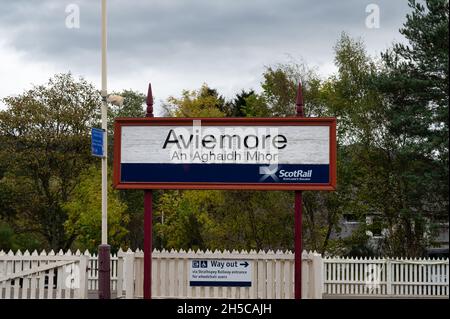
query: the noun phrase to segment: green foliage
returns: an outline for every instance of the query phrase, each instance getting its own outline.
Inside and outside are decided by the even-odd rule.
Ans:
[[[298,84],[302,82],[304,101],[311,104],[314,100],[310,98],[317,93],[317,87],[321,81],[313,69],[308,68],[304,63],[290,63],[288,64],[279,64],[272,67],[267,67],[263,75],[263,81],[261,84],[263,91],[262,95],[270,110],[271,116],[278,117],[290,116],[295,115],[296,109],[296,97]],[[316,108],[311,105],[306,105],[305,109],[306,111],[305,116],[311,116]]]
[[[155,225],[155,231],[160,237],[162,242],[162,246],[167,248],[200,249],[208,248],[208,244],[205,238],[211,231],[211,216],[215,208],[223,199],[220,192],[216,191],[170,191],[162,194],[158,202],[156,213],[156,217],[161,222]]]
[[[264,82],[261,84],[264,91],[264,96],[270,107],[271,113],[275,116],[280,116],[293,115],[295,111],[295,98],[296,90],[299,80],[298,76],[291,67],[281,65],[276,68],[269,67],[264,74]]]
[[[181,98],[169,97],[167,102],[164,106],[167,116],[176,117],[223,117],[225,114],[225,103],[223,98],[214,89],[210,89],[205,83],[198,91],[183,91]]]
[[[247,116],[248,113],[247,108],[247,99],[252,96],[255,96],[255,92],[252,90],[248,92],[247,92],[243,89],[240,93],[236,94],[236,96],[230,105],[231,105],[231,109],[228,113],[227,111],[227,116],[234,117],[243,117]]]
[[[108,133],[111,141],[110,145],[112,145],[113,139],[112,139],[114,132],[114,119],[118,117],[145,117],[145,104],[146,96],[139,92],[131,90],[125,90],[121,92],[114,92],[110,94],[114,95],[118,95],[124,97],[124,101],[122,106],[108,104]]]
[[[222,239],[217,244],[223,242],[222,247],[229,249],[265,249],[293,249],[293,233],[294,217],[293,212],[294,208],[293,204],[294,200],[292,193],[286,192],[246,191],[229,191],[224,193],[224,204],[215,217],[218,227],[225,228],[225,233]]]
[[[390,208],[396,210],[390,213],[390,223],[396,226],[390,228],[389,236],[384,248],[392,254],[412,256],[422,254],[428,243],[427,230],[431,224],[448,220],[448,86],[449,82],[448,67],[449,35],[448,31],[449,15],[449,2],[445,0],[436,0],[423,2],[409,1],[412,12],[408,14],[404,26],[400,31],[408,41],[406,44],[398,43],[382,55],[384,65],[374,81],[374,86],[384,95],[385,120],[384,126],[389,138],[384,149],[384,161],[378,165],[385,170],[390,187]]]
[[[80,181],[73,191],[69,200],[64,204],[63,208],[66,212],[68,217],[64,224],[67,233],[76,239],[72,248],[95,251],[101,242],[101,169],[97,165],[93,165],[80,176]],[[126,245],[123,240],[128,231],[126,227],[129,221],[129,217],[126,213],[126,206],[119,198],[119,191],[113,190],[110,183],[108,190],[108,242],[114,251],[121,247],[126,248]]]
[[[37,235],[32,233],[22,232],[18,232],[13,229],[8,223],[4,222],[0,218],[0,250],[8,251],[10,250],[15,251],[19,250],[23,251],[28,250],[30,251],[43,249],[42,248],[44,244],[44,240]]]
[[[158,222],[155,227],[156,234],[162,238],[162,246],[166,248],[201,249],[281,249],[292,246],[293,226],[293,195],[285,192],[277,192],[207,191],[173,191],[163,193],[158,203],[156,213],[156,218]]]
[[[127,231],[125,235],[122,239],[131,249],[142,248],[143,238],[143,193],[139,190],[122,190],[117,193],[119,200],[126,206],[125,214],[129,220],[126,224]],[[140,118],[145,116],[145,105],[146,95],[136,91],[130,90],[123,90],[123,91],[110,93],[124,97],[124,101],[122,106],[118,106],[110,104],[108,106],[108,151],[109,165],[111,165],[113,160],[114,130],[114,120],[118,117],[135,117]]]
[[[340,245],[341,255],[344,254],[349,257],[374,257],[378,255],[377,250],[370,242],[370,239],[366,232],[368,230],[366,225],[364,225],[357,229],[351,235],[351,236],[342,240],[342,244]],[[336,251],[340,251],[337,248]]]
[[[68,249],[75,238],[66,236],[63,224],[68,217],[62,208],[63,203],[67,202],[74,188],[78,183],[80,174],[91,162],[89,134],[90,128],[98,119],[98,112],[100,104],[100,97],[97,91],[83,79],[76,80],[69,74],[58,74],[45,85],[36,86],[21,94],[8,97],[3,100],[7,106],[6,110],[0,112],[0,140],[2,144],[0,155],[4,172],[0,187],[7,190],[2,196],[8,197],[3,204],[7,215],[8,222],[15,224],[14,229],[39,233],[46,239],[48,247],[55,249]]]
[[[243,105],[242,110],[244,117],[269,117],[271,113],[269,108],[265,100],[262,96],[252,93],[244,97],[244,101]]]
[[[352,212],[358,214],[363,214],[362,205],[355,199],[356,195],[352,181],[352,176],[360,170],[353,156],[353,148],[349,148],[345,143],[346,137],[352,135],[344,133],[350,131],[351,118],[345,121],[343,117],[350,117],[349,111],[346,111],[346,107],[353,111],[357,111],[349,101],[346,105],[342,103],[344,99],[338,92],[343,85],[341,78],[346,78],[343,69],[352,67],[359,70],[364,66],[349,66],[349,62],[342,57],[356,55],[361,56],[357,63],[365,60],[365,53],[361,46],[344,35],[336,47],[336,63],[343,66],[337,76],[333,76],[326,80],[321,80],[313,70],[302,64],[286,64],[267,69],[264,75],[263,90],[262,96],[266,99],[272,116],[290,116],[296,113],[295,100],[298,83],[301,79],[305,104],[305,112],[307,116],[334,116],[338,118],[338,187],[336,192],[304,192],[304,228],[303,235],[305,248],[323,252],[338,249],[338,245],[332,241],[331,235],[338,230],[339,221],[344,213]],[[352,88],[358,91],[362,90],[361,86]],[[285,200],[280,196],[279,201]],[[352,86],[359,84],[352,82]]]
[[[130,90],[124,90],[120,92],[114,92],[110,94],[122,96],[124,99],[123,105],[121,106],[110,105],[108,110],[110,113],[113,120],[116,117],[145,117],[145,107],[146,95],[136,91]]]
[[[253,90],[247,91],[243,90],[239,93],[235,95],[237,96],[231,102],[225,103],[226,107],[226,117],[266,117],[270,115],[270,110],[264,97],[255,93]]]
[[[143,202],[143,194],[142,190],[121,190],[117,192],[121,203],[125,205],[126,209],[124,214],[128,216],[128,221],[126,226],[127,232],[122,241],[126,243],[130,248],[134,250],[138,248],[142,248],[144,235],[143,230],[144,213]],[[158,197],[157,196],[158,192],[154,192],[154,198],[156,203]]]

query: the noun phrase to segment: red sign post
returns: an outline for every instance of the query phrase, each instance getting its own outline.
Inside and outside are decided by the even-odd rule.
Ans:
[[[152,190],[145,190],[144,193],[144,290],[143,288],[144,295],[144,299],[151,299],[151,287],[152,279],[151,275],[152,271],[152,220],[153,216],[152,212],[153,192]],[[153,116],[153,100],[151,84],[149,84],[147,97],[146,102],[147,105],[146,116],[152,118]]]
[[[302,227],[302,190],[295,190],[295,209],[294,242],[294,255],[295,261],[294,268],[295,266],[294,281],[294,293],[295,299],[301,299],[302,293]],[[296,112],[297,117],[304,117],[304,108],[302,90],[301,84],[299,84],[297,93],[296,102],[297,107]]]

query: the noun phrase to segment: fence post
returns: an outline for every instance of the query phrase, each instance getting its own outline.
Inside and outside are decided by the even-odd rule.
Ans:
[[[387,295],[391,295],[392,293],[392,264],[389,258],[386,261],[386,291]]]
[[[134,297],[134,253],[129,250],[124,256],[124,269],[125,291],[125,298],[128,299],[133,299]]]
[[[313,264],[312,262],[313,272],[313,284],[314,288],[313,295],[312,295],[314,299],[321,299],[323,298],[323,294],[324,278],[323,279],[324,271],[324,265],[323,260],[321,255],[317,253],[314,253],[312,259],[313,257]]]
[[[124,270],[124,253],[121,248],[120,248],[117,254],[117,287],[116,285],[117,291],[117,298],[121,298],[123,294],[123,290]]]
[[[79,269],[79,281],[78,298],[81,299],[87,299],[88,297],[88,278],[87,273],[88,269],[89,256],[83,255],[80,256]]]
[[[305,251],[303,251],[301,255],[301,260],[302,264],[301,271],[301,299],[309,299],[310,297],[310,285],[311,281],[310,274],[310,268],[311,266],[310,261],[310,256],[309,252]]]

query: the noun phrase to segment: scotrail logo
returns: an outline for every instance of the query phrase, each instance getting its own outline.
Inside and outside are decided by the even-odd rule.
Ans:
[[[278,170],[278,165],[276,164],[271,164],[273,165],[265,166],[260,166],[259,169],[259,174],[262,175],[263,175],[260,180],[260,182],[264,181],[265,180],[269,177],[271,177],[274,181],[278,182],[279,180],[276,174]]]
[[[307,180],[311,179],[312,175],[312,170],[308,170],[306,171],[300,170],[290,171],[280,170],[279,175],[279,177],[284,178],[292,179],[296,179],[303,180],[303,179]]]
[[[259,166],[259,175],[263,175],[260,180],[260,182],[265,180],[270,177],[271,177],[273,181],[277,182],[281,179],[285,181],[310,181],[312,177],[312,170],[286,170],[282,169],[278,171],[279,168],[277,164],[266,166]]]

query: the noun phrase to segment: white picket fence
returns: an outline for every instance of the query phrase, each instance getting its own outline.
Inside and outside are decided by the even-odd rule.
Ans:
[[[152,298],[294,298],[294,256],[291,252],[273,251],[264,252],[212,251],[162,251],[154,250],[152,256]],[[88,298],[88,289],[94,297],[98,286],[97,255],[91,255],[86,251],[83,255],[79,250],[73,255],[69,250],[65,255],[61,252],[56,256],[53,251],[47,254],[43,251],[40,255],[35,251],[30,255],[28,251],[23,254],[19,251],[15,254],[11,251],[7,254],[0,252],[0,299],[11,298]],[[191,259],[226,260],[246,260],[252,264],[252,282],[250,287],[189,287],[189,263]],[[117,254],[111,254],[111,290],[116,298],[143,298],[143,252],[139,250],[124,252],[120,250]],[[311,252],[303,252],[302,291],[304,298],[321,298],[322,293],[321,277],[323,269],[321,255]]]
[[[449,259],[407,259],[399,258],[395,259],[381,258],[324,258],[324,293],[327,295],[346,295],[350,296],[359,295],[364,296],[368,295],[373,296],[398,296],[402,297],[411,296],[449,296]]]
[[[155,250],[152,255],[152,297],[157,298],[231,298],[236,299],[240,298],[267,299],[289,299],[294,297],[294,255],[290,252],[258,251],[243,252],[233,251],[216,252],[206,251],[161,251]],[[189,282],[189,264],[191,259],[224,260],[247,260],[252,266],[252,279],[250,287],[190,287]],[[118,252],[117,275],[113,276],[117,282],[116,291],[118,296],[126,298],[143,298],[143,251],[133,252]],[[304,298],[322,298],[322,260],[321,255],[313,252],[303,252],[302,261],[302,293]]]
[[[161,251],[155,250],[152,255],[152,298],[279,298],[288,299],[294,297],[294,255],[288,251],[213,252],[209,251]],[[322,298],[366,296],[375,297],[409,296],[418,297],[449,297],[449,259],[368,259],[329,257],[322,258],[320,254],[313,252],[303,252],[302,261],[302,298]],[[97,256],[81,252],[37,253],[6,252],[0,251],[0,299],[19,298],[95,298],[98,282]],[[247,260],[252,266],[252,282],[250,287],[189,287],[189,264],[192,259]],[[111,254],[111,290],[115,298],[143,298],[143,252],[139,250],[135,252],[121,250],[116,254]]]
[[[61,251],[56,255],[52,250],[48,255],[44,250],[40,255],[35,251],[31,254],[27,251],[23,254],[19,251],[15,254],[11,251],[7,254],[0,250],[0,299],[59,299],[63,298],[68,299],[80,299],[87,298],[88,293],[87,286],[87,271],[89,255],[83,255],[79,252],[72,254],[69,250],[66,254]]]

